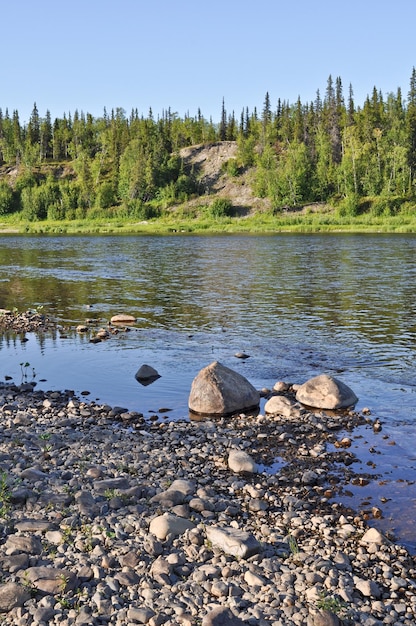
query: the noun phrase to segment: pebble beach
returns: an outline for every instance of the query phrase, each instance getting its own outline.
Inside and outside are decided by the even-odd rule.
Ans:
[[[403,624],[410,626],[416,624],[416,586],[414,557],[402,546],[367,523],[360,515],[337,501],[337,491],[354,479],[354,458],[348,447],[348,434],[358,425],[374,426],[368,416],[349,411],[335,417],[303,409],[295,416],[241,414],[231,418],[168,421],[162,412],[151,419],[122,407],[112,407],[76,397],[71,390],[40,391],[31,383],[16,384],[8,381],[0,384],[0,625],[102,625],[237,625],[306,626]],[[282,395],[292,395],[291,385],[281,385]]]

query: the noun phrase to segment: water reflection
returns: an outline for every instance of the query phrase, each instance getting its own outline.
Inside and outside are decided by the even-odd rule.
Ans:
[[[265,237],[133,237],[129,236],[87,237],[26,237],[2,236],[0,240],[0,307],[23,309],[40,306],[68,326],[67,334],[74,349],[81,343],[77,337],[72,344],[71,328],[89,317],[104,325],[114,313],[127,312],[136,316],[138,330],[162,329],[173,333],[168,341],[172,343],[174,333],[209,333],[213,345],[235,342],[238,350],[254,345],[257,353],[264,352],[281,359],[280,352],[294,352],[294,361],[305,356],[307,369],[370,370],[376,377],[393,378],[414,386],[416,378],[413,369],[416,328],[414,321],[416,292],[414,280],[416,243],[414,236],[324,235],[281,235]]]
[[[323,371],[337,376],[352,388],[360,398],[358,409],[366,405],[384,422],[383,430],[395,439],[400,454],[397,462],[403,474],[416,480],[413,448],[416,398],[416,321],[416,236],[410,235],[306,235],[195,237],[69,236],[22,236],[0,235],[0,307],[21,310],[43,306],[48,316],[55,316],[62,326],[56,332],[43,335],[0,335],[0,375],[21,382],[20,362],[29,362],[40,388],[90,390],[89,398],[156,416],[162,407],[170,408],[169,419],[188,417],[187,399],[193,378],[200,369],[215,359],[243,374],[257,387],[271,387],[278,380],[301,383]],[[116,313],[130,313],[138,320],[129,332],[113,335],[106,341],[91,345],[89,337]],[[142,363],[150,363],[161,375],[155,384],[139,385],[134,375]],[[89,317],[91,332],[81,336],[74,329]],[[394,476],[385,490],[397,502],[396,482]],[[250,359],[243,361],[233,357],[237,351],[250,353]],[[393,458],[390,447],[382,458]],[[411,487],[406,491],[414,498]]]

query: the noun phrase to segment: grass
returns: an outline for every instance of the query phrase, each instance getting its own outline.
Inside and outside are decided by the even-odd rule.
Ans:
[[[270,212],[257,212],[245,217],[214,217],[206,213],[203,208],[190,214],[185,207],[180,207],[173,212],[167,212],[160,217],[141,221],[126,217],[96,217],[92,219],[83,219],[55,221],[49,220],[32,222],[22,221],[18,215],[3,216],[0,225],[0,233],[34,234],[121,234],[165,235],[180,234],[268,234],[285,232],[300,233],[323,233],[332,232],[367,233],[375,232],[388,233],[416,233],[416,215],[414,211],[400,212],[395,215],[377,216],[367,213],[352,217],[340,216],[335,210],[305,213],[295,212],[279,213],[275,215]]]
[[[11,509],[10,503],[11,499],[11,491],[8,482],[8,476],[5,471],[1,471],[0,474],[0,518],[6,518],[8,515]]]

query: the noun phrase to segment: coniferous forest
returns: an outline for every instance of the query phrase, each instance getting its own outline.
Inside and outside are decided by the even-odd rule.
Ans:
[[[328,203],[337,208],[339,215],[353,217],[364,210],[376,215],[394,215],[403,211],[413,213],[416,199],[416,69],[412,70],[408,93],[403,98],[401,89],[385,95],[375,88],[360,106],[355,102],[352,85],[345,94],[340,78],[328,78],[325,93],[317,92],[315,102],[290,104],[282,99],[273,104],[267,92],[261,108],[250,111],[244,107],[239,116],[228,112],[223,100],[219,124],[206,119],[199,110],[196,116],[180,117],[169,109],[156,118],[150,110],[146,118],[133,109],[128,116],[120,107],[97,118],[77,111],[52,120],[48,110],[42,118],[35,103],[28,123],[21,125],[18,111],[0,110],[0,216],[15,214],[26,221],[83,219],[100,215],[147,219],[161,215],[167,207],[186,202],[204,191],[199,188],[196,172],[185,168],[179,152],[184,147],[223,141],[236,141],[238,155],[227,164],[227,172],[235,178],[248,169],[252,171],[251,185],[257,197],[269,199],[274,215],[286,207],[296,207],[313,202]]]

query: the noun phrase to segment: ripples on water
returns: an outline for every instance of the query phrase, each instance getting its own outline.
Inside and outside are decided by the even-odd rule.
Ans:
[[[272,386],[277,379],[298,383],[324,371],[337,376],[352,387],[360,398],[360,407],[369,406],[389,427],[409,458],[413,454],[416,396],[415,342],[416,336],[416,237],[412,235],[343,235],[210,236],[138,237],[130,236],[0,237],[0,307],[26,309],[39,306],[69,327],[66,340],[59,333],[53,338],[30,337],[26,344],[12,337],[0,339],[0,375],[11,375],[19,382],[21,361],[30,362],[36,369],[40,387],[91,391],[91,398],[147,413],[166,405],[173,409],[172,418],[187,416],[187,400],[191,381],[201,367],[216,359],[246,375],[257,387]],[[117,335],[104,343],[93,345],[72,330],[88,316],[103,325],[118,311],[136,315],[137,323],[130,333]],[[139,386],[133,376],[142,363],[151,363],[163,376],[147,388]],[[232,356],[239,350],[252,355],[245,363]]]
[[[144,349],[153,362],[186,358],[190,371],[198,354],[224,358],[235,348],[253,352],[253,360],[243,366],[257,379],[291,376],[295,381],[322,371],[344,372],[346,377],[361,378],[416,387],[416,374],[414,366],[416,326],[415,322],[416,290],[414,281],[416,244],[414,236],[332,235],[280,235],[263,237],[83,237],[2,237],[0,252],[0,306],[22,309],[43,305],[46,312],[73,326],[89,317],[101,318],[104,324],[115,312],[126,311],[137,316],[139,330],[132,331],[128,341],[117,341],[100,348],[102,358],[116,352]],[[76,337],[58,347],[54,359],[64,360],[68,352],[99,351]]]

